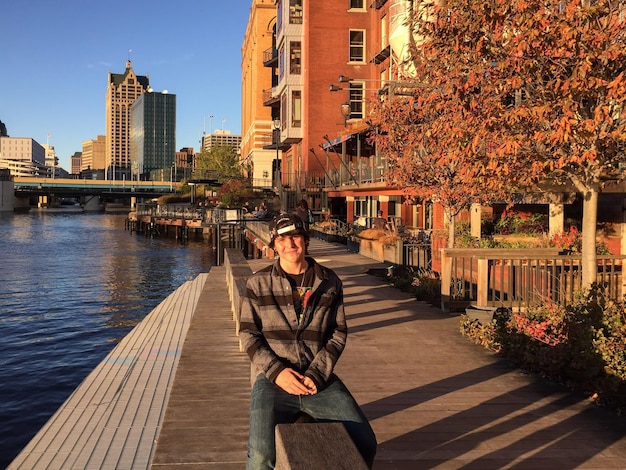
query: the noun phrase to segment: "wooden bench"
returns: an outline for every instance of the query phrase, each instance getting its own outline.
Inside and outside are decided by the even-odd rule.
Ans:
[[[323,423],[298,422],[291,424],[280,424],[276,426],[275,434],[276,440],[276,470],[322,470],[326,469],[341,470],[368,470],[367,466],[348,433],[342,423]]]

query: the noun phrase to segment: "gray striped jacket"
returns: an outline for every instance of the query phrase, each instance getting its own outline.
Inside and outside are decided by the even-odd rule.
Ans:
[[[239,337],[243,346],[251,361],[251,383],[255,381],[257,376],[262,372],[272,383],[283,369],[290,367],[311,378],[320,391],[325,387],[345,346],[347,337],[347,328],[343,300],[343,289],[342,282],[332,270],[317,263],[311,258],[307,258],[309,265],[313,267],[315,274],[313,289],[299,325],[293,303],[292,287],[278,260],[271,265],[259,271],[249,278],[242,306]]]

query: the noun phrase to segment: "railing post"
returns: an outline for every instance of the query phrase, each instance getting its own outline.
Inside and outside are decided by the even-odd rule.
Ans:
[[[441,250],[440,248],[441,256],[441,309],[444,313],[448,313],[449,309],[448,305],[450,300],[451,289],[452,269],[452,259],[449,255],[447,249],[443,248]]]
[[[487,307],[488,299],[488,292],[489,258],[478,258],[477,263],[477,307]]]

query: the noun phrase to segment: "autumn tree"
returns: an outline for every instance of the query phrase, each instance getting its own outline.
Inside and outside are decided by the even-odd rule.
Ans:
[[[404,147],[397,139],[394,146],[401,149],[392,159],[396,162],[399,181],[416,158],[426,155],[429,163],[440,161],[454,148],[459,168],[463,168],[464,184],[475,186],[469,179],[480,178],[482,190],[501,195],[514,190],[536,191],[545,183],[573,188],[583,196],[583,285],[588,286],[596,280],[597,266],[595,245],[598,197],[608,180],[622,178],[618,168],[626,159],[626,121],[623,114],[626,97],[626,12],[622,2],[615,0],[493,0],[487,1],[449,0],[445,8],[434,7],[428,2],[415,2],[429,7],[417,8],[412,16],[415,84],[413,120],[410,124],[413,135]],[[398,107],[396,101],[389,100],[388,108]],[[395,133],[391,130],[386,137],[393,141]],[[438,141],[431,139],[435,129]]]
[[[435,92],[426,99],[426,92],[422,91],[415,99],[402,98],[392,101],[378,102],[372,115],[373,123],[377,125],[379,131],[376,139],[381,153],[387,157],[394,183],[404,188],[408,197],[439,203],[445,210],[448,226],[448,247],[454,247],[455,217],[462,211],[468,209],[473,202],[485,202],[488,198],[484,178],[469,161],[472,157],[480,161],[483,148],[472,148],[471,118],[466,120],[467,125],[455,126],[455,113],[467,114],[455,97]]]
[[[242,176],[242,167],[238,155],[231,147],[220,145],[215,145],[208,151],[203,151],[197,154],[196,159],[196,170],[212,170],[217,171],[219,177],[228,179]]]
[[[516,172],[507,164],[501,166],[488,164],[494,145],[488,124],[494,105],[486,106],[486,101],[500,100],[489,93],[485,70],[491,60],[476,50],[485,35],[484,25],[472,18],[471,13],[452,5],[446,10],[432,2],[415,2],[421,6],[416,7],[410,18],[414,34],[412,43],[413,75],[410,81],[386,84],[386,98],[373,103],[371,121],[378,129],[376,140],[382,154],[388,158],[394,183],[405,189],[407,193],[419,198],[438,202],[447,214],[449,231],[448,247],[454,246],[454,217],[475,202],[484,203],[505,199],[515,185]]]

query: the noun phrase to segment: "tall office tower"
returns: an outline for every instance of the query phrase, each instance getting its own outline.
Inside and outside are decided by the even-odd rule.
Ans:
[[[131,62],[129,59],[126,63],[126,71],[122,74],[108,73],[108,86],[106,96],[106,145],[105,162],[106,168],[105,179],[116,180],[125,178],[130,179],[130,107],[135,100],[149,89],[149,76],[138,76],[133,71]]]
[[[142,95],[130,106],[131,121],[130,126],[130,159],[132,179],[167,181],[172,180],[175,171],[176,140],[176,95],[164,91],[160,93],[150,90]]]

